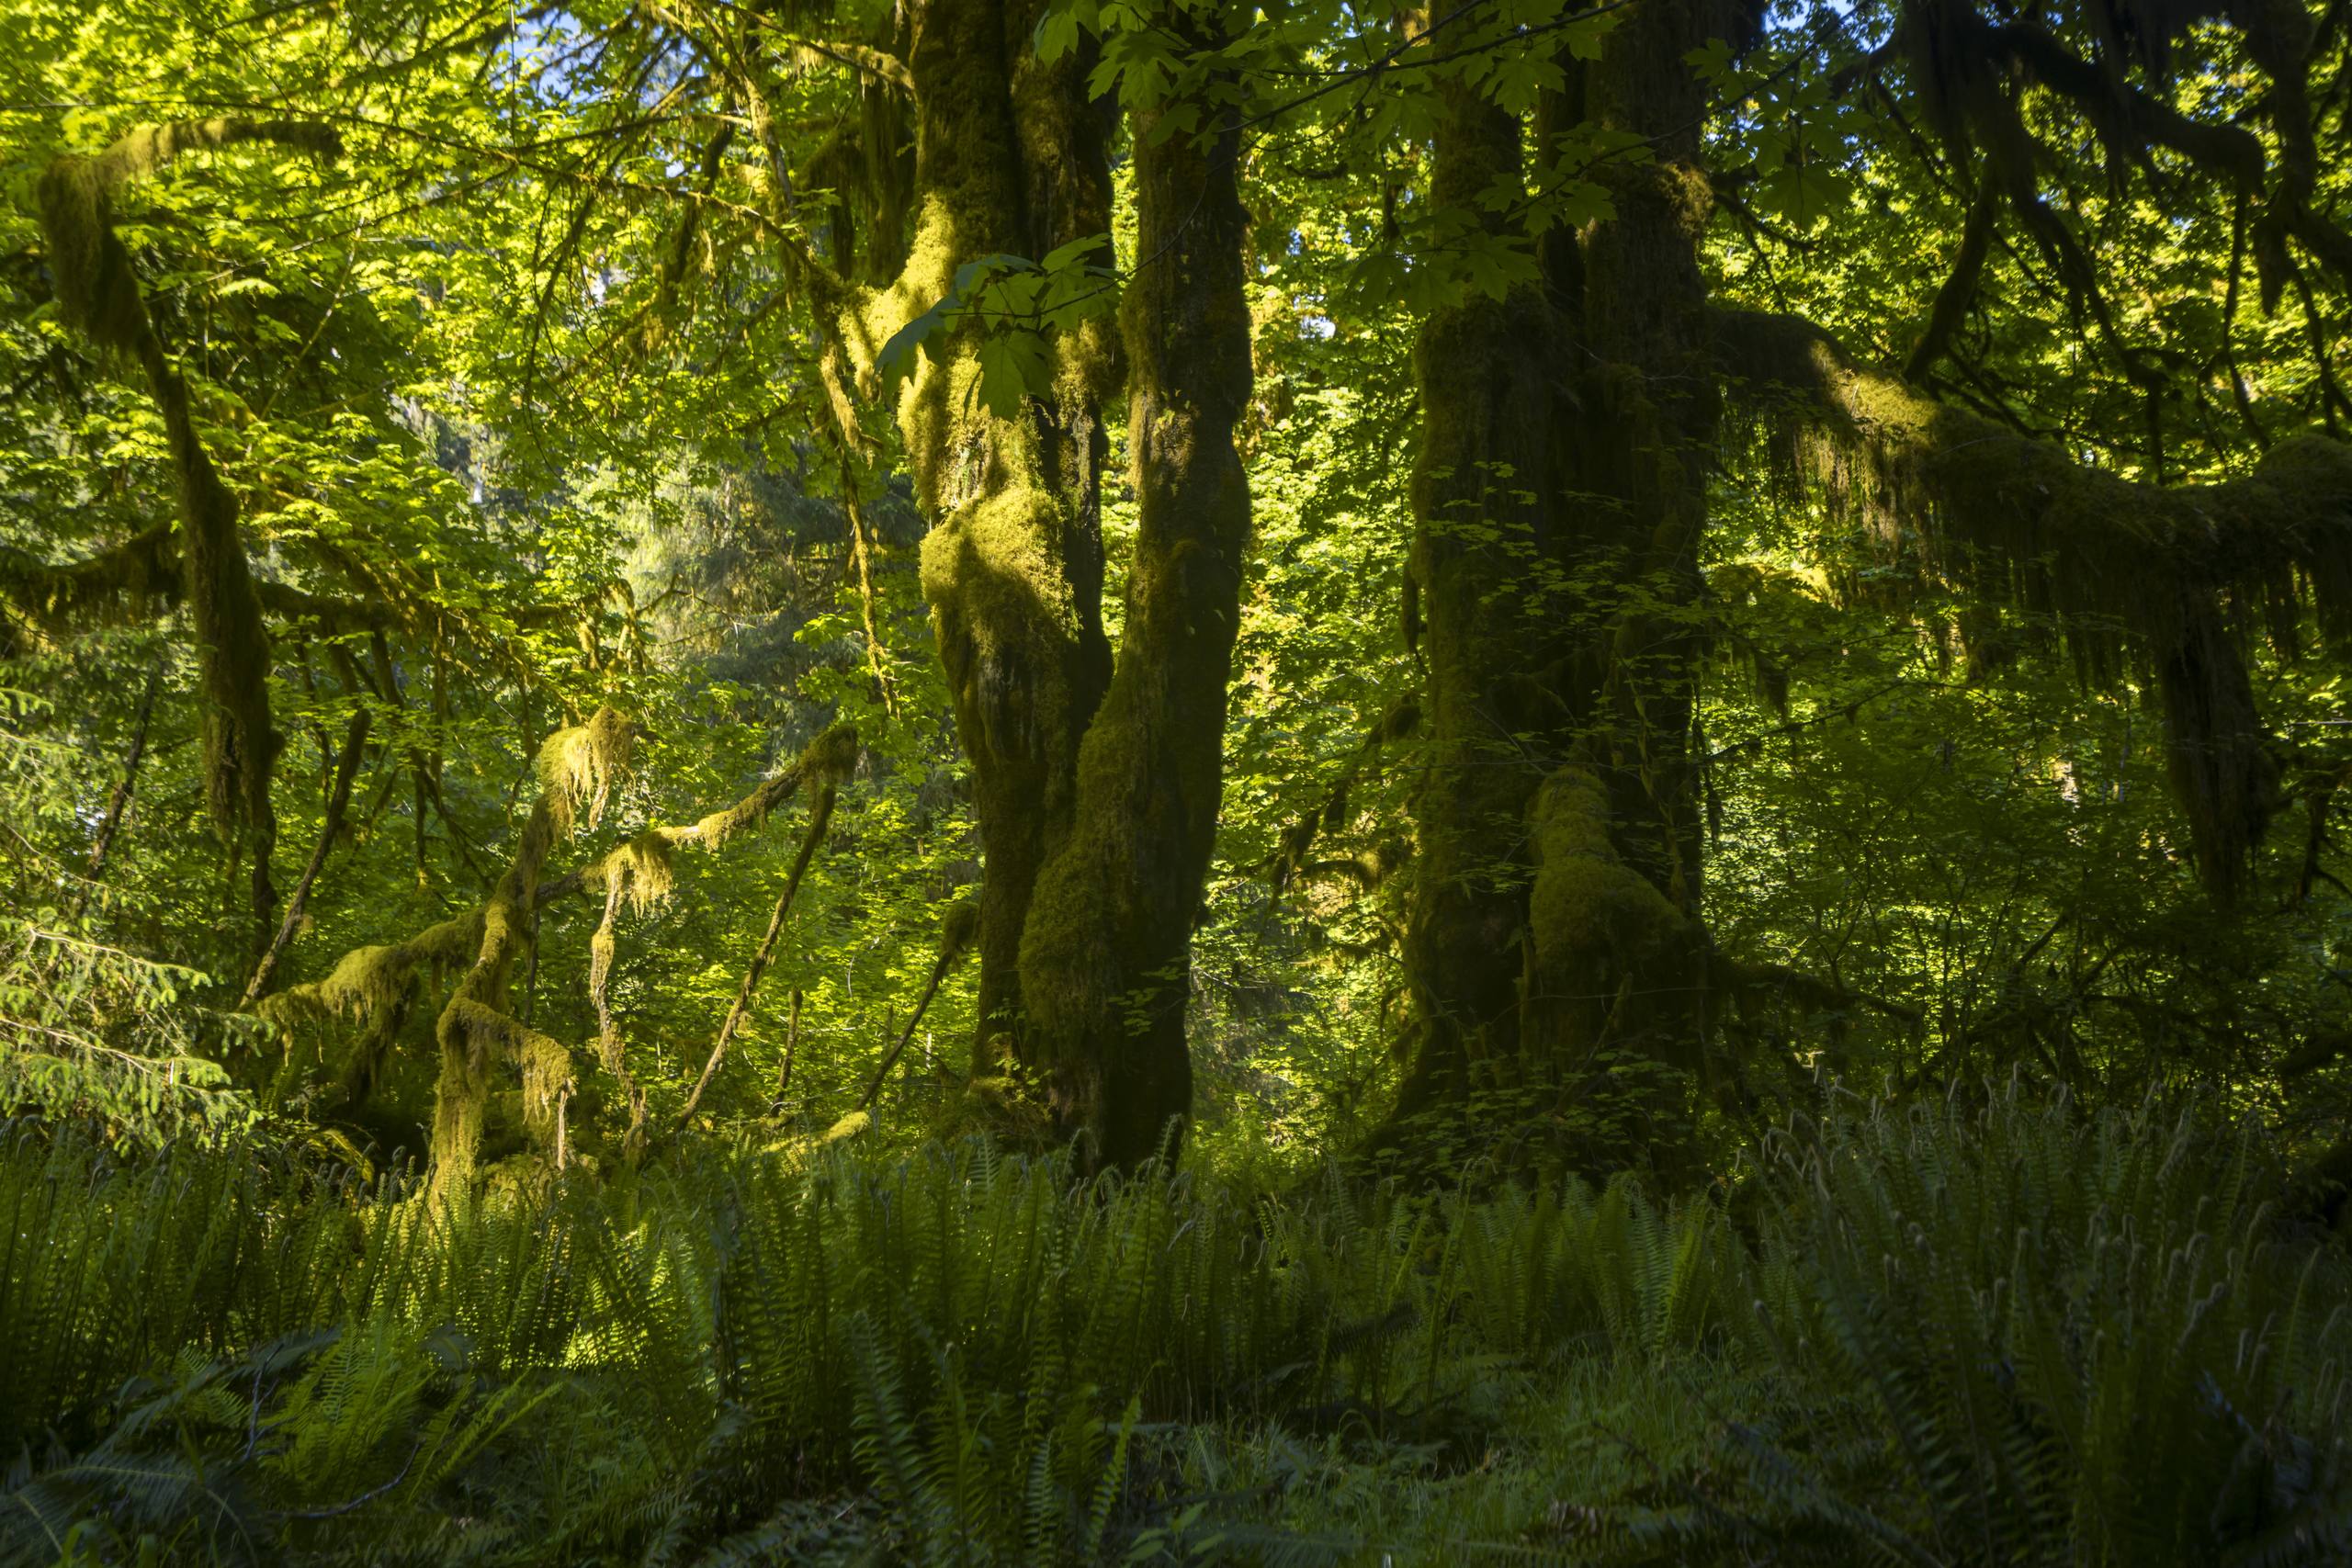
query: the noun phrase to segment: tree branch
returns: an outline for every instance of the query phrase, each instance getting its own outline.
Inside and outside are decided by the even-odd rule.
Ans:
[[[1906,557],[1975,593],[2053,615],[2092,674],[2105,672],[2126,637],[2155,676],[2166,714],[2175,785],[2188,813],[2200,872],[2221,892],[2232,890],[2277,801],[2275,773],[2233,622],[2257,610],[2276,642],[2291,652],[2294,628],[2308,604],[2332,638],[2352,634],[2352,446],[2310,434],[2276,444],[2247,476],[2216,483],[2156,487],[2083,466],[2065,451],[1935,400],[1895,377],[1858,365],[1825,331],[1796,317],[1724,311],[1716,316],[1718,361],[1782,480],[1809,488],[1884,554]],[[2219,600],[2230,589],[2231,617]]]
[[[1996,228],[1998,197],[1993,181],[1983,181],[1967,212],[1962,236],[1949,276],[1937,294],[1928,324],[1905,364],[1902,375],[1906,381],[1924,385],[1973,303]]]

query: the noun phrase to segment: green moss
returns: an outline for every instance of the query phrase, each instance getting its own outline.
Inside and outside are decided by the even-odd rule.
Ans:
[[[966,738],[990,756],[1035,754],[1047,749],[1070,723],[1063,670],[1081,632],[1065,567],[1068,518],[1062,504],[1041,485],[1005,485],[953,512],[928,534],[922,547],[922,581],[950,684],[962,712],[977,720],[981,733]]]
[[[589,826],[600,820],[612,791],[628,772],[637,729],[614,708],[601,706],[587,723],[555,731],[542,745],[535,764],[556,837],[569,836],[583,809]]]
[[[1535,871],[1527,909],[1535,963],[1546,977],[1586,966],[1598,957],[1622,961],[1657,953],[1688,933],[1688,919],[1651,881],[1623,863],[1613,844],[1611,810],[1605,787],[1587,768],[1570,765],[1550,773],[1530,805],[1528,818]],[[1591,974],[1571,976],[1589,984]]]
[[[221,118],[131,130],[96,158],[61,157],[43,173],[37,193],[62,317],[102,350],[137,359],[164,421],[173,457],[183,522],[182,581],[198,646],[208,806],[221,835],[249,834],[253,911],[266,942],[276,897],[269,866],[277,831],[269,784],[280,741],[272,723],[267,690],[269,648],[238,526],[238,509],[197,432],[186,384],[153,328],[127,253],[113,227],[110,194],[124,182],[147,175],[183,152],[266,141],[331,157],[340,148],[332,132],[311,123]]]

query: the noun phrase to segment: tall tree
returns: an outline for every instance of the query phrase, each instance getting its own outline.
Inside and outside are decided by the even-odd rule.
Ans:
[[[1139,519],[1126,576],[1122,638],[1112,684],[1080,748],[1075,826],[1042,870],[1020,951],[1026,1048],[1048,1069],[1059,1115],[1093,1136],[1100,1159],[1127,1165],[1148,1156],[1192,1107],[1192,1070],[1186,1038],[1191,944],[1219,818],[1228,690],[1251,517],[1249,482],[1236,440],[1251,392],[1250,317],[1243,288],[1239,114],[1228,75],[1212,72],[1193,84],[1193,96],[1149,103],[1132,116],[1137,253],[1123,307],[1129,379],[1126,427]],[[1171,7],[1162,23],[1203,61],[1221,44],[1222,13]]]
[[[1705,641],[1698,553],[1724,430],[1725,391],[1777,436],[1783,469],[1877,523],[1876,535],[1993,604],[2018,592],[2061,612],[2067,637],[2097,651],[2120,629],[2161,691],[2177,786],[2209,879],[2226,891],[2274,804],[2274,771],[2222,592],[2293,609],[2307,587],[2333,617],[2352,584],[2352,453],[2315,436],[2280,444],[2246,479],[2177,490],[2127,481],[1852,360],[1805,322],[1712,310],[1698,255],[1719,181],[1703,161],[1705,45],[1750,23],[1703,0],[1647,0],[1613,19],[1599,49],[1551,61],[1545,101],[1531,113],[1503,107],[1510,73],[1453,75],[1442,85],[1429,196],[1476,240],[1536,260],[1515,288],[1473,292],[1430,315],[1417,355],[1423,410],[1408,618],[1427,660],[1428,766],[1416,804],[1421,856],[1403,953],[1416,1011],[1410,1059],[1385,1144],[1423,1117],[1565,1127],[1582,1163],[1688,1170],[1702,1089],[1736,1089],[1738,1064],[1710,1060],[1714,1006],[1743,976],[1713,950],[1704,925],[1695,671]],[[1982,160],[2007,217],[2051,251],[2095,316],[2104,300],[2076,238],[2029,173],[2048,158],[2018,101],[2025,85],[2044,86],[2087,115],[2116,152],[2143,162],[2160,144],[2261,196],[2273,269],[2343,273],[2340,227],[2312,206],[2304,77],[2313,30],[2296,6],[2233,18],[2273,83],[2274,161],[2245,131],[2186,118],[2124,77],[2197,19],[2090,13],[2088,58],[2038,24],[1996,25],[1966,6],[1907,6],[1887,49],[1856,67],[1857,78],[1900,53],[1966,169]],[[1539,233],[1532,223],[1572,127],[1607,200],[1574,233]],[[1434,64],[1477,48],[1437,37],[1441,17],[1414,44]],[[1983,238],[1962,246],[1951,289],[1974,287]]]
[[[1230,98],[1204,88],[1180,122],[1156,100],[1139,107],[1135,126],[1138,233],[1125,326],[1129,436],[1141,516],[1115,671],[1102,614],[1103,401],[1117,389],[1120,345],[1100,316],[1083,316],[1044,339],[1051,362],[1009,399],[989,357],[1006,346],[978,310],[958,318],[950,347],[927,349],[899,395],[898,423],[932,529],[923,545],[923,581],[968,759],[986,861],[980,902],[978,1080],[1016,1064],[1041,1077],[1057,1128],[1087,1137],[1091,1157],[1114,1166],[1145,1158],[1192,1103],[1183,1032],[1188,944],[1214,837],[1228,675],[1250,508],[1234,434],[1248,396],[1250,318],[1241,292],[1238,136]],[[1109,240],[1111,100],[1088,84],[1095,51],[1075,45],[1042,51],[1036,10],[1000,0],[935,0],[915,11],[908,71],[917,107],[916,230],[905,270],[865,308],[865,354],[964,289],[990,257],[1065,254]],[[1171,24],[1197,54],[1214,49],[1220,23],[1176,7]]]

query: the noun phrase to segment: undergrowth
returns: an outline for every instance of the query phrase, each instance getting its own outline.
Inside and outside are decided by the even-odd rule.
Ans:
[[[14,1562],[1495,1562],[2321,1563],[2352,1552],[2352,1477],[2344,1438],[2347,1267],[2334,1245],[2279,1227],[2259,1136],[2193,1111],[2097,1114],[2011,1095],[1973,1110],[1849,1111],[1786,1134],[1761,1167],[1717,1195],[1661,1206],[1631,1184],[1422,1193],[1329,1179],[1277,1201],[1205,1177],[1076,1182],[1067,1166],[959,1145],[912,1153],[707,1154],[626,1183],[551,1185],[435,1208],[394,1178],[366,1183],[251,1149],[178,1147],[128,1164],[91,1139],[28,1126],[0,1140],[0,1560]]]

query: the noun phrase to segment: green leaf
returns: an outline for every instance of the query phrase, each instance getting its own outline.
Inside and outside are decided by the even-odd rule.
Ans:
[[[1051,387],[1051,361],[1044,337],[1033,331],[1011,331],[992,334],[981,342],[978,353],[981,374],[978,388],[979,400],[991,414],[1003,419],[1014,418],[1022,412],[1023,396],[1044,396]]]
[[[899,382],[913,371],[913,355],[919,346],[929,354],[928,340],[961,309],[960,294],[953,290],[892,334],[876,355],[876,366],[887,390],[895,389]]]

